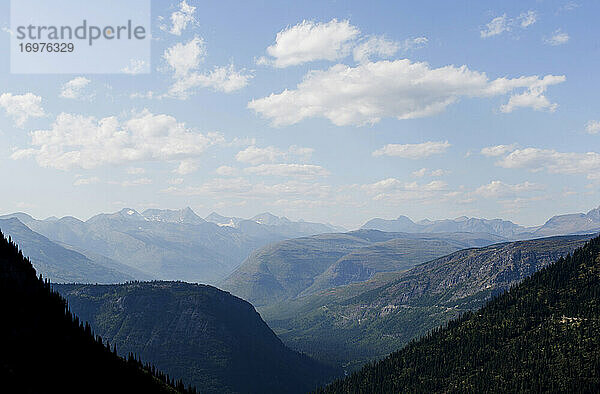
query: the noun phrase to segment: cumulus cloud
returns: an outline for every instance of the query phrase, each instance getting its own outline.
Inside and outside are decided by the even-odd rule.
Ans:
[[[248,174],[264,176],[296,177],[297,178],[311,178],[328,176],[329,172],[322,167],[317,165],[305,164],[295,164],[280,163],[278,164],[262,164],[257,166],[245,168],[244,172]]]
[[[120,70],[124,73],[132,75],[136,75],[144,73],[150,73],[150,64],[144,60],[138,59],[130,59],[129,63],[124,67]]]
[[[192,70],[197,69],[200,63],[206,55],[206,48],[204,40],[199,37],[195,37],[186,43],[178,43],[166,49],[163,56],[169,67],[172,68],[176,77],[183,76],[189,74]]]
[[[426,168],[422,168],[420,169],[415,171],[411,173],[412,176],[417,178],[421,178],[425,176],[438,177],[448,174],[448,171],[442,169],[430,170]]]
[[[485,25],[485,29],[480,31],[480,37],[485,38],[495,36],[510,30],[509,21],[506,14],[495,18]]]
[[[238,171],[236,168],[229,166],[219,166],[215,171],[216,174],[223,176],[233,176],[237,175]]]
[[[564,82],[567,79],[563,76],[546,75],[543,79],[535,81],[522,93],[512,95],[507,104],[501,106],[500,110],[505,113],[509,113],[513,111],[517,108],[531,108],[535,110],[546,110],[553,113],[558,107],[558,103],[551,103],[544,94],[546,91],[548,86]]]
[[[86,178],[82,177],[78,177],[74,182],[73,185],[76,186],[86,185],[95,184],[100,182],[100,179],[97,177],[92,177]]]
[[[586,132],[590,134],[598,134],[600,131],[600,121],[594,120],[590,120],[586,125]]]
[[[179,4],[178,10],[172,13],[170,17],[171,25],[170,27],[166,25],[160,25],[160,29],[168,32],[175,35],[180,36],[187,27],[189,25],[198,24],[194,14],[196,7],[190,5],[184,0]]]
[[[475,193],[487,198],[495,198],[513,196],[527,192],[543,190],[543,187],[537,184],[533,183],[527,181],[519,184],[508,184],[498,180],[493,180],[489,184],[483,185],[476,189]]]
[[[373,156],[394,156],[412,159],[418,159],[427,157],[436,154],[444,153],[451,144],[447,141],[434,142],[434,140],[417,144],[389,144],[373,152]]]
[[[14,95],[10,93],[5,93],[0,96],[0,105],[5,111],[8,116],[12,118],[16,126],[22,128],[28,120],[30,118],[39,118],[45,116],[45,112],[41,105],[42,98],[32,93],[28,93],[21,95]]]
[[[180,98],[185,98],[189,96],[191,90],[197,87],[201,87],[210,88],[216,91],[228,93],[241,89],[247,85],[252,76],[244,70],[236,71],[234,64],[227,66],[215,66],[212,71],[205,73],[201,73],[193,72],[176,79],[169,91],[169,95]]]
[[[395,178],[388,178],[374,183],[361,185],[360,189],[371,195],[374,200],[386,201],[391,202],[396,201],[419,200],[427,200],[447,192],[448,185],[444,181],[435,180],[428,183],[422,184],[415,182],[403,182]]]
[[[262,148],[252,145],[237,153],[236,158],[237,161],[247,163],[254,165],[292,158],[299,158],[307,161],[315,150],[311,148],[299,147],[295,145],[290,146],[286,152],[273,146]]]
[[[513,95],[510,102],[501,108],[505,112],[510,112],[515,108],[529,105],[536,109],[556,109],[555,105],[550,103],[544,95],[547,86],[565,81],[565,76],[525,76],[511,79],[501,78],[490,81],[485,73],[470,70],[467,66],[458,67],[451,65],[433,69],[426,63],[403,60],[370,62],[353,67],[337,64],[326,70],[309,72],[295,90],[288,90],[249,102],[247,106],[272,121],[273,126],[291,125],[311,117],[323,117],[340,126],[375,124],[385,117],[394,117],[398,119],[410,119],[430,116],[443,111],[462,97],[489,97],[505,95],[519,89],[524,90]]]
[[[156,115],[144,110],[128,119],[120,120],[115,117],[98,118],[64,113],[59,114],[50,129],[31,132],[31,148],[16,150],[11,156],[14,160],[33,156],[40,166],[67,170],[76,167],[89,169],[108,164],[120,164],[147,161],[166,161],[192,159],[200,155],[210,146],[224,141],[223,135],[216,133],[201,134],[186,127],[184,123],[178,121],[172,116],[161,114]]]
[[[420,169],[415,171],[410,174],[414,177],[419,177],[417,178],[424,177],[427,173],[428,169],[426,168],[422,168]]]
[[[517,18],[509,18],[505,13],[501,16],[493,18],[490,22],[486,24],[484,29],[480,30],[480,36],[483,38],[487,38],[499,35],[505,32],[511,31],[514,27],[519,27],[523,29],[527,28],[537,22],[537,12],[530,10],[522,13]]]
[[[270,57],[261,57],[256,63],[261,64],[267,64],[279,68],[297,65],[318,60],[327,60],[332,61],[346,57],[350,53],[354,41],[360,34],[359,29],[351,25],[348,20],[340,21],[333,19],[327,23],[308,21],[304,21],[294,26],[289,27],[277,33],[275,43],[267,48],[267,52]]]
[[[164,51],[163,58],[169,67],[173,72],[174,84],[169,88],[168,96],[184,99],[188,97],[196,87],[201,87],[212,88],[213,90],[228,93],[238,90],[246,86],[252,77],[252,75],[243,70],[236,71],[234,65],[224,66],[216,66],[210,72],[202,73],[197,71],[201,62],[203,61],[206,55],[206,48],[203,38],[195,37],[186,43],[178,43]]]
[[[521,14],[518,19],[522,28],[526,28],[536,23],[537,19],[537,13],[534,11],[530,10]]]
[[[445,175],[449,173],[449,171],[441,169],[436,169],[438,170],[432,170],[430,173],[431,176],[434,177],[439,177]]]
[[[491,146],[482,148],[481,153],[481,154],[485,156],[492,157],[500,156],[508,152],[515,150],[516,146],[516,144],[511,144],[509,145],[503,145]]]
[[[245,178],[240,177],[236,178],[216,178],[208,181],[199,186],[189,186],[184,188],[173,186],[163,190],[164,193],[189,196],[198,195],[217,197],[221,199],[228,198],[241,198],[245,199],[256,198],[300,198],[308,198],[327,199],[331,197],[331,187],[325,184],[309,182],[297,180],[292,180],[282,183],[269,184],[262,182],[254,184]]]
[[[550,173],[559,174],[568,174],[573,175],[577,174],[586,175],[588,179],[592,179],[600,170],[600,154],[596,152],[588,152],[584,153],[572,152],[561,152],[551,149],[544,149],[529,147],[521,149],[515,149],[501,157],[495,164],[501,167],[515,169],[527,169],[533,172],[536,172],[544,170]]]
[[[362,63],[370,61],[371,56],[375,55],[381,58],[385,58],[393,56],[400,48],[400,44],[399,43],[388,39],[382,36],[373,36],[356,46],[353,50],[353,57],[355,61]]]
[[[60,97],[64,98],[73,99],[82,99],[90,96],[85,94],[85,89],[91,81],[87,78],[83,77],[77,77],[65,83],[61,88]]]
[[[149,178],[137,178],[139,179],[127,180],[119,183],[120,185],[124,187],[128,187],[146,185],[152,184],[152,180]]]
[[[198,166],[195,160],[191,159],[186,159],[181,161],[179,165],[173,172],[174,172],[181,175],[186,175],[191,173],[197,170]]]
[[[570,36],[565,32],[564,32],[560,29],[559,29],[555,31],[551,37],[545,39],[544,41],[548,44],[552,46],[557,46],[565,44],[570,40]]]

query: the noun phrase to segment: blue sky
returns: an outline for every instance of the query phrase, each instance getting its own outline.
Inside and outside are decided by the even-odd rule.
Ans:
[[[201,217],[215,210],[223,215],[249,217],[266,210],[295,219],[329,222],[352,228],[373,217],[449,218],[463,215],[490,218],[503,217],[525,225],[540,224],[554,214],[587,211],[600,203],[600,105],[597,99],[599,52],[598,3],[581,1],[449,2],[271,2],[184,2],[152,2],[152,57],[150,74],[11,74],[8,54],[10,43],[9,1],[1,2],[0,81],[0,174],[4,182],[0,202],[3,212],[25,211],[38,217],[71,215],[82,218],[127,207],[138,209],[192,207]]]

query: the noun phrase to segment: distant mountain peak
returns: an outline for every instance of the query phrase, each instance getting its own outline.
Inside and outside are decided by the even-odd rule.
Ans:
[[[137,211],[131,208],[122,208],[118,213],[124,216],[141,216]]]
[[[253,217],[251,220],[264,225],[279,225],[288,223],[292,222],[290,220],[284,217],[279,217],[269,212],[264,212]]]
[[[199,216],[189,207],[178,210],[171,210],[167,209],[163,210],[159,209],[148,209],[143,212],[143,216],[146,220],[150,221],[163,222],[175,223],[198,224],[203,223],[206,221]]]
[[[11,214],[0,216],[0,219],[3,219],[16,218],[21,222],[25,224],[27,224],[27,223],[35,220],[33,217],[25,213],[21,212],[17,212]]]

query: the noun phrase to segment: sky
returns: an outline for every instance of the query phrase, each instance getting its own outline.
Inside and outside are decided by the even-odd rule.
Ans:
[[[507,219],[523,225],[540,225],[553,215],[587,211],[600,205],[600,101],[596,98],[600,83],[600,28],[596,22],[600,3],[591,1],[424,1],[416,2],[308,1],[298,2],[152,1],[150,62],[135,65],[121,74],[10,74],[10,1],[0,1],[0,141],[1,213],[23,211],[39,218],[71,215],[85,220],[96,213],[130,209],[191,207],[202,217],[214,211],[227,216],[250,217],[265,211],[290,218],[324,222],[355,228],[374,217],[394,218],[404,214],[415,220],[463,216]]]

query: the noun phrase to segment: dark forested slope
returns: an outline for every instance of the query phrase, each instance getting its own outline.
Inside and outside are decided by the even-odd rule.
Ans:
[[[211,286],[174,282],[136,282],[119,285],[54,285],[55,289],[65,296],[74,312],[83,319],[89,321],[96,332],[114,343],[121,355],[132,351],[171,375],[197,387],[203,392],[226,393],[301,393],[313,389],[335,377],[334,369],[322,365],[305,356],[286,348],[249,303]]]
[[[99,338],[95,338],[89,326],[81,324],[69,311],[65,300],[51,289],[49,283],[39,278],[29,260],[25,259],[15,244],[6,240],[0,232],[0,300],[3,320],[0,325],[0,392],[13,393],[45,393],[52,392],[69,393],[124,392],[165,393],[182,391],[183,387],[176,388],[166,383],[164,375],[143,367],[133,358],[127,361],[114,354]]]
[[[368,366],[345,379],[336,382],[321,391],[327,393],[452,392],[599,392],[600,385],[600,236],[570,255],[543,269],[490,302],[478,312],[465,314],[460,318],[414,342],[380,362]]]

